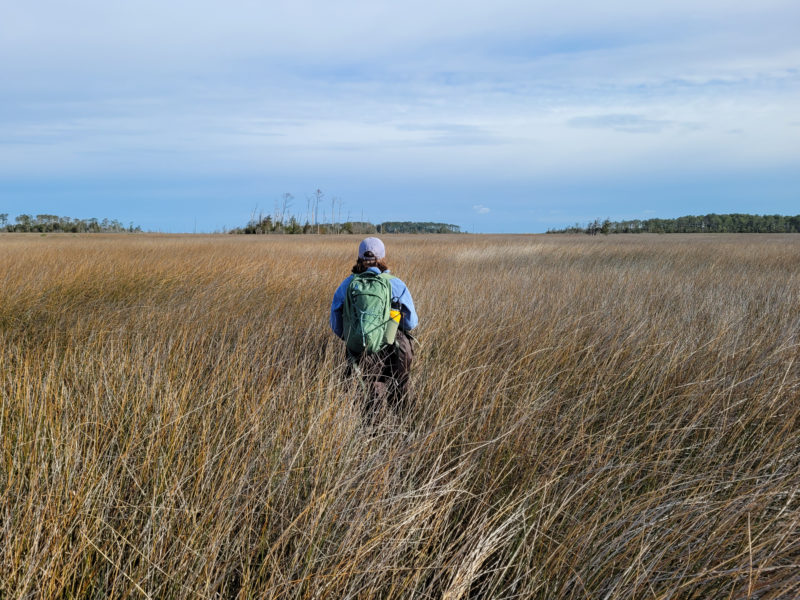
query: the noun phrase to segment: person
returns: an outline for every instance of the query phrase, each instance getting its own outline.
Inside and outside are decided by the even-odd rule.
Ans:
[[[390,274],[386,261],[385,245],[378,237],[369,237],[360,242],[357,262],[352,268],[352,273],[342,281],[334,293],[330,311],[330,326],[335,335],[344,340],[349,326],[348,316],[344,314],[348,289],[355,276],[369,271],[377,275],[386,274],[391,286],[391,308],[401,314],[393,343],[387,344],[375,353],[366,352],[357,355],[347,348],[348,374],[355,372],[363,378],[370,392],[365,399],[364,411],[373,415],[381,402],[386,402],[396,410],[402,410],[408,402],[410,394],[409,378],[413,355],[412,338],[410,333],[419,323],[411,294],[402,280]]]

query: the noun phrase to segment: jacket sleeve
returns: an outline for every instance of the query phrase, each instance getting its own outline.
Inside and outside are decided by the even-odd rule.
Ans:
[[[343,323],[342,314],[344,301],[347,287],[352,278],[352,274],[344,280],[335,291],[331,305],[330,312],[330,326],[332,330],[338,337],[342,338],[343,334]]]
[[[418,318],[412,297],[407,287],[403,281],[395,277],[392,282],[393,303],[400,304],[401,317],[400,328],[407,331],[414,329],[418,323]]]

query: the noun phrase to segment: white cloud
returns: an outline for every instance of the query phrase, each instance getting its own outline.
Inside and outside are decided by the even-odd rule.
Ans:
[[[477,204],[472,207],[475,212],[479,214],[486,214],[490,212],[489,208],[481,204]]]

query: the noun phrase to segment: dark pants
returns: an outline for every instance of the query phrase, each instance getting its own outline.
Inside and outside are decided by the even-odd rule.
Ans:
[[[364,413],[372,416],[385,403],[397,411],[402,411],[410,401],[411,392],[409,379],[411,366],[413,359],[413,350],[411,339],[402,330],[398,330],[394,344],[386,347],[376,354],[364,355],[359,357],[347,356],[350,363],[350,373],[354,372],[359,375],[366,388],[366,396],[364,404]]]

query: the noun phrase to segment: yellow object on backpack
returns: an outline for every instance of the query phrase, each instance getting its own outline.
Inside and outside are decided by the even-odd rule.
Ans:
[[[390,345],[394,343],[401,318],[401,312],[396,309],[390,309],[390,319],[386,325],[384,337],[385,344]]]

